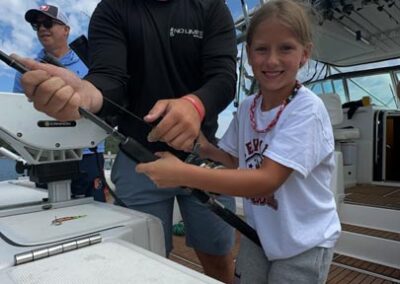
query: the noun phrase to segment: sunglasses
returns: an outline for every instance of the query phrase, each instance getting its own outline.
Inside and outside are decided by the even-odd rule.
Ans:
[[[38,31],[43,24],[43,27],[47,29],[51,29],[52,28],[54,24],[65,25],[61,22],[53,19],[48,19],[43,21],[32,23],[31,24],[31,25],[34,31]]]

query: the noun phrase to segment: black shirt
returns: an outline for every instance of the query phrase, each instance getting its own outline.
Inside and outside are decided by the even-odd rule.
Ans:
[[[230,12],[223,0],[173,0],[167,1],[145,0],[103,0],[98,5],[91,19],[89,29],[90,70],[85,79],[93,83],[106,96],[142,118],[159,99],[178,98],[189,93],[195,93],[205,105],[206,116],[201,128],[209,139],[213,139],[217,126],[217,116],[230,102],[234,98],[236,77],[236,46],[234,26]],[[152,151],[172,150],[162,143],[149,143],[146,138],[150,127],[126,114],[121,114],[118,124],[121,132],[132,137]],[[101,115],[109,115],[116,110],[105,101],[101,111]]]

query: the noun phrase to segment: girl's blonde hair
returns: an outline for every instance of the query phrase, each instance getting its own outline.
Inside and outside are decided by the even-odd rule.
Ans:
[[[246,41],[249,46],[251,45],[255,31],[262,22],[269,19],[276,18],[294,32],[297,38],[302,45],[305,46],[312,43],[312,36],[310,20],[306,10],[305,4],[294,0],[270,0],[261,6],[252,17],[247,32]]]

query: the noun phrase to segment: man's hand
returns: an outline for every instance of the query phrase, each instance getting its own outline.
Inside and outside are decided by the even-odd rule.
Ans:
[[[145,121],[149,122],[153,122],[160,118],[162,118],[161,122],[153,128],[148,137],[149,142],[162,141],[175,149],[190,152],[192,149],[195,141],[199,135],[201,123],[201,119],[199,114],[191,102],[183,99],[170,99],[168,100],[159,100],[150,111],[149,114],[144,117]],[[200,104],[200,99],[196,98]]]
[[[54,66],[49,64],[45,64],[29,59],[23,59],[13,54],[13,57],[32,71],[26,72],[21,78],[21,83],[24,89],[26,95],[33,103],[36,109],[60,121],[75,120],[80,118],[78,108],[83,107],[93,111],[100,108],[94,101],[92,97],[88,95],[81,95],[87,93],[88,87],[87,85],[90,84],[95,91],[94,85],[80,79],[76,74],[64,68]]]
[[[141,163],[136,166],[136,172],[146,174],[158,187],[162,188],[166,188],[177,187],[183,185],[180,178],[184,175],[181,174],[186,164],[173,155],[167,152],[160,152],[155,154],[161,158],[153,162],[147,163]]]

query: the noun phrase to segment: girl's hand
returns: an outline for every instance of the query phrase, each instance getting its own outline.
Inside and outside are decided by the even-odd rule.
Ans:
[[[168,152],[160,152],[155,154],[161,158],[156,161],[147,163],[141,163],[136,166],[136,172],[146,174],[158,187],[163,188],[168,188],[181,186],[183,185],[182,181],[184,168],[186,167],[186,164],[170,153]]]

